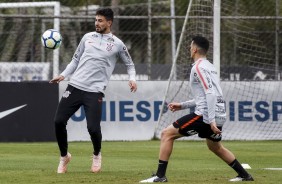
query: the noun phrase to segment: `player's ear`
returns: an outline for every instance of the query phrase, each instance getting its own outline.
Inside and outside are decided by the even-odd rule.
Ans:
[[[107,22],[110,28],[112,25],[113,21],[112,20],[108,20]]]
[[[193,53],[197,53],[198,52],[198,48],[199,47],[195,46],[193,48]]]

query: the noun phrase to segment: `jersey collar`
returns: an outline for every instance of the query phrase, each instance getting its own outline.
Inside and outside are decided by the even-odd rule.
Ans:
[[[113,37],[113,36],[112,32],[106,33],[108,34],[103,34],[96,32],[96,34],[98,34],[102,36],[103,35],[104,36],[108,36]]]
[[[191,65],[193,66],[197,63],[203,60],[204,60],[208,59],[205,57],[203,57],[198,59]]]

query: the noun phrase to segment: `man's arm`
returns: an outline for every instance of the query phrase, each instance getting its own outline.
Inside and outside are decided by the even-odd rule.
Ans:
[[[181,104],[181,109],[185,109],[193,107],[197,106],[196,105],[195,100],[194,99],[187,101],[179,103]]]
[[[85,35],[81,40],[73,56],[71,61],[67,66],[65,70],[58,76],[54,77],[49,83],[59,83],[59,82],[64,80],[67,77],[74,72],[78,65],[80,58],[84,51],[84,47]]]
[[[129,85],[131,92],[135,92],[137,89],[136,78],[135,80],[136,73],[134,64],[128,51],[125,45],[123,44],[121,49],[119,53],[119,55],[122,60],[126,66],[127,68],[127,72],[129,76]]]
[[[73,56],[71,61],[67,66],[66,68],[60,75],[66,78],[67,77],[72,74],[73,74],[73,73],[76,69],[80,60],[81,57],[84,51],[85,47],[85,42],[86,36],[84,35],[79,44]]]
[[[183,102],[178,103],[180,102],[173,102],[169,104],[168,105],[169,110],[171,110],[173,112],[180,110],[185,109],[192,107],[195,107],[196,105],[194,99],[192,100],[187,101]]]
[[[66,78],[64,76],[60,75],[56,77],[55,77],[48,82],[51,83],[59,83],[59,82],[64,80]]]
[[[210,123],[215,121],[215,112],[216,100],[216,96],[214,93],[213,85],[211,77],[209,72],[208,69],[203,66],[200,66],[200,64],[197,64],[196,67],[196,72],[200,83],[206,95],[206,100],[208,111],[208,117],[209,119],[207,123],[210,124]]]
[[[211,128],[214,133],[219,134],[222,132],[217,128],[215,120],[215,112],[216,102],[217,98],[214,92],[213,86],[211,78],[209,71],[205,68],[202,67],[198,65],[196,65],[196,70],[198,77],[199,75],[199,80],[205,92],[206,96],[206,100],[208,111],[208,122],[206,123],[210,124]]]

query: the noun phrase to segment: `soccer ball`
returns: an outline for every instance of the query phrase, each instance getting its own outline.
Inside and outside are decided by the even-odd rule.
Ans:
[[[42,45],[46,48],[51,49],[55,49],[59,48],[62,42],[62,38],[60,33],[56,30],[52,29],[47,29],[49,30],[46,30],[43,34],[41,38]]]

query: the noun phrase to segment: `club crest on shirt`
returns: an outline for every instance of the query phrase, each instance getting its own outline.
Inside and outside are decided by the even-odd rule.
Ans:
[[[107,41],[110,42],[114,42],[114,39],[112,38],[108,38]]]
[[[114,45],[115,44],[107,43],[107,47],[106,50],[108,51],[112,51],[112,49]]]

